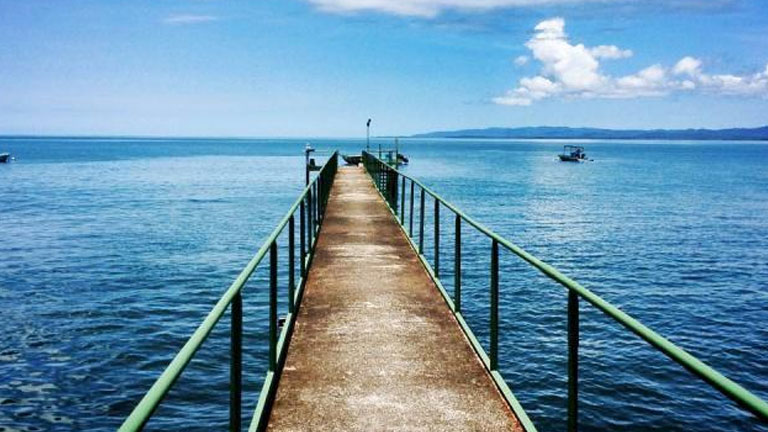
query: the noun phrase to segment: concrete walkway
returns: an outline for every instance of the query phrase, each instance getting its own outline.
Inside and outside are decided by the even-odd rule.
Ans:
[[[517,420],[500,395],[441,296],[362,168],[346,167],[340,169],[334,184],[321,233],[269,422],[269,430],[294,431],[421,431],[470,430],[475,431],[522,430]]]

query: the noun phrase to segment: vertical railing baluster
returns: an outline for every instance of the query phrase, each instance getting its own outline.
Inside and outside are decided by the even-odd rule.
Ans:
[[[455,312],[461,312],[461,218],[458,213],[455,216],[455,253],[454,260],[455,264],[454,279],[454,304]]]
[[[277,243],[275,240],[270,247],[270,259],[269,263],[270,267],[269,280],[270,287],[269,310],[269,371],[276,372],[277,358],[277,307]]]
[[[230,431],[238,432],[241,430],[242,384],[242,299],[241,294],[239,291],[232,299],[230,308],[231,320],[230,348],[231,352],[230,379]]]
[[[313,194],[311,186],[308,191],[308,200],[307,217],[308,239],[308,252],[309,256],[312,256],[313,246],[314,231],[313,224]]]
[[[295,268],[295,224],[294,215],[291,215],[289,219],[289,228],[288,239],[289,243],[288,256],[289,263],[288,286],[289,300],[288,305],[289,313],[294,313],[295,289],[295,274],[294,276]]]
[[[312,188],[313,186],[314,196],[315,198],[313,202],[313,234],[317,233],[319,229],[319,220],[318,216],[319,208],[319,204],[320,198],[318,193],[317,182],[314,182]]]
[[[398,206],[398,184],[397,179],[398,177],[394,169],[390,169],[389,177],[390,188],[392,192],[392,201],[396,217],[398,215],[400,210]]]
[[[434,269],[435,277],[439,279],[440,259],[440,219],[439,212],[440,208],[439,204],[439,200],[435,198],[434,201]]]
[[[490,294],[491,300],[490,323],[490,370],[498,370],[498,310],[499,288],[499,272],[498,249],[498,243],[495,239],[492,241],[491,256],[491,281]]]
[[[410,196],[409,219],[409,237],[413,238],[413,230],[414,208],[414,195],[415,187],[414,182],[415,181],[411,180],[410,185]]]
[[[317,211],[316,219],[318,223],[316,224],[319,226],[322,220],[322,209],[324,204],[323,199],[322,176],[318,175],[315,184],[316,189],[318,198]]]
[[[300,273],[301,276],[305,281],[306,277],[306,225],[305,220],[306,216],[305,207],[305,201],[303,198],[300,204],[300,269]]]
[[[568,297],[568,432],[576,432],[578,429],[578,363],[579,333],[579,298],[577,293],[573,290],[569,290]]]
[[[400,222],[401,226],[404,226],[405,222],[405,187],[406,181],[405,177],[402,177],[401,185],[400,208],[401,212],[400,213]],[[398,178],[400,177],[398,174]]]
[[[425,190],[421,187],[420,204],[420,216],[419,239],[419,254],[423,254],[424,236],[425,204]]]

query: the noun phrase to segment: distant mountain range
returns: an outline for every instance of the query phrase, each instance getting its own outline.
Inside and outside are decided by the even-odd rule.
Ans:
[[[550,127],[493,128],[430,132],[411,136],[413,138],[459,138],[520,139],[616,139],[633,140],[637,139],[662,140],[768,140],[768,126],[756,128],[737,128],[713,130],[709,129],[682,129],[668,130],[664,129],[644,130],[621,130],[590,128]]]

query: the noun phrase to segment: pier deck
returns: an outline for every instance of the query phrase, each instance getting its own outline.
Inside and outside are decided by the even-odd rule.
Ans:
[[[524,430],[502,397],[401,230],[362,168],[340,168],[335,180],[304,294],[268,424],[269,430]]]

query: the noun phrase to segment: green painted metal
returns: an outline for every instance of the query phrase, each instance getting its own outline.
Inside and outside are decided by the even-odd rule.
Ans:
[[[490,272],[490,351],[489,355],[490,359],[490,370],[498,370],[498,333],[499,313],[498,309],[499,297],[499,249],[497,240],[492,240]]]
[[[338,152],[334,152],[312,182],[306,187],[257,252],[213,307],[209,313],[119,428],[120,431],[135,431],[142,430],[166,395],[210,334],[214,327],[229,308],[231,312],[230,345],[231,354],[230,375],[230,430],[239,430],[241,421],[242,380],[242,290],[246,283],[268,254],[270,255],[270,327],[277,324],[277,312],[272,310],[272,303],[276,305],[277,239],[288,225],[293,225],[294,214],[300,209],[300,232],[302,243],[301,265],[304,270],[296,284],[293,300],[295,310],[299,309],[306,277],[306,270],[313,259],[317,233],[320,227],[311,220],[318,218],[312,212],[321,211],[322,218],[338,165]],[[288,341],[294,326],[296,312],[289,312],[279,338],[270,334],[270,363],[249,430],[253,431],[262,430],[265,426],[280,370],[285,358]],[[310,235],[308,244],[304,245],[304,227]],[[289,242],[294,242],[295,231],[289,228]],[[320,201],[322,209],[315,204]],[[322,183],[321,188],[317,188],[318,183]],[[272,352],[274,343],[274,361]]]
[[[428,194],[466,223],[492,240],[492,245],[500,246],[514,254],[546,276],[566,288],[569,293],[569,298],[581,298],[604,314],[608,316],[699,378],[704,381],[763,422],[768,423],[768,403],[734,382],[619,309],[549,265],[507,240],[473,219],[437,194],[419,181],[391,167],[369,153],[363,152],[363,163],[369,173],[381,170],[389,170],[403,179],[411,181],[412,192],[415,184],[420,188],[422,195]],[[416,245],[411,230],[407,233],[412,246],[420,255],[421,261],[438,286],[447,303],[456,313],[457,320],[467,335],[470,342],[494,377],[497,385],[527,430],[535,430],[534,426],[510,391],[499,372],[491,368],[491,361],[477,340],[456,306],[423,256],[423,248]],[[569,423],[577,424],[577,374],[571,383],[573,399],[569,404]],[[569,373],[573,372],[577,373],[578,355],[577,344],[570,344],[569,351],[574,357],[569,363]],[[578,320],[571,318],[569,325],[569,338],[578,339]],[[576,308],[570,308],[569,315],[574,316]],[[379,189],[383,197],[385,192]]]
[[[454,258],[454,302],[455,304],[453,310],[456,312],[460,312],[461,308],[461,217],[455,214]]]
[[[242,297],[239,291],[233,298],[231,306],[230,349],[231,354],[230,377],[230,431],[240,432],[242,423],[241,413],[242,409]]]
[[[277,312],[277,261],[278,257],[277,242],[271,243],[269,265],[270,269],[269,274],[269,288],[270,292],[269,301],[269,360],[268,365],[269,371],[275,371],[277,367],[277,323],[278,319]]]
[[[457,307],[461,303],[455,303],[444,287],[440,279],[436,277],[431,265],[423,254],[419,252],[419,247],[412,233],[414,193],[414,180],[397,173],[405,180],[411,180],[411,198],[409,231],[402,224],[401,228],[406,236],[412,249],[416,253],[425,270],[434,282],[450,310],[455,311],[454,315],[460,327],[465,334],[470,344],[487,370],[499,390],[517,417],[526,432],[536,432],[537,429],[503,378],[499,371],[490,370],[490,359],[482,345],[475,335]],[[461,219],[460,215],[456,214],[459,228]],[[366,162],[366,168],[370,174],[372,170]],[[386,200],[385,193],[379,189],[380,194]],[[461,234],[459,229],[459,257],[460,255],[460,240]],[[375,178],[372,174],[373,183],[375,184]],[[459,276],[461,263],[459,259]],[[420,189],[424,186],[419,183]],[[460,290],[458,299],[460,302]]]
[[[289,264],[288,275],[288,309],[290,313],[295,313],[295,307],[294,299],[295,295],[295,220],[293,214],[290,219],[288,239],[289,243],[288,248],[288,260]]]
[[[409,224],[409,228],[408,233],[410,237],[413,237],[413,224],[414,202],[414,196],[415,184],[412,180],[410,183],[410,201]]]
[[[420,200],[420,205],[419,220],[420,218],[419,227],[419,253],[423,255],[424,249],[424,234],[425,212],[425,193],[424,189],[421,189]]]
[[[404,224],[405,204],[405,197],[406,191],[405,187],[406,183],[404,179],[401,183],[401,197],[400,208],[401,210],[399,215],[400,219],[400,224],[402,225]],[[399,175],[395,177],[399,179]]]
[[[306,276],[306,253],[307,255],[306,247],[305,204],[304,200],[302,200],[300,206],[300,228],[299,226],[300,234],[300,277],[303,278]]]
[[[569,290],[568,295],[568,397],[568,432],[576,432],[578,429],[578,360],[579,338],[579,296],[575,291]]]
[[[439,277],[440,261],[440,215],[439,217],[440,210],[439,201],[435,199],[434,204],[434,270],[436,277]]]

